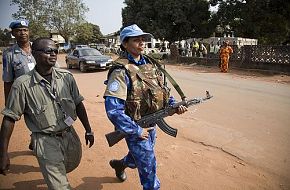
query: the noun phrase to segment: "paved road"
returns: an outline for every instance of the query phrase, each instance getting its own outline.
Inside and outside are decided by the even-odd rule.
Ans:
[[[262,77],[242,75],[238,72],[223,74],[214,69],[203,69],[197,72],[192,67],[176,66],[167,66],[167,70],[177,81],[188,97],[203,97],[207,89],[215,97],[211,100],[192,108],[184,115],[168,117],[166,121],[173,127],[179,128],[177,138],[170,137],[159,131],[156,146],[156,152],[158,163],[158,175],[161,180],[162,188],[167,190],[212,189],[216,190],[233,189],[241,190],[246,189],[290,189],[290,152],[289,148],[290,142],[290,87],[290,76],[279,77],[279,79],[289,82],[283,84],[272,79],[276,76]],[[68,175],[72,187],[77,190],[100,189],[105,190],[126,189],[140,189],[137,170],[126,170],[129,179],[123,183],[119,183],[114,176],[114,171],[108,166],[108,161],[113,158],[120,158],[126,154],[127,150],[124,140],[111,148],[109,148],[103,135],[112,131],[113,127],[105,113],[102,96],[105,88],[103,82],[106,78],[107,71],[100,71],[84,73],[72,69],[81,93],[85,98],[85,104],[92,127],[96,135],[96,144],[91,148],[86,147],[83,136],[84,130],[78,120],[74,126],[80,136],[83,146],[83,158],[79,167]],[[9,153],[11,160],[11,171],[6,177],[0,175],[0,189],[46,189],[36,160],[27,148],[29,141],[29,133],[23,121],[17,123],[10,142]],[[64,55],[59,55],[59,64],[65,68]],[[178,95],[172,88],[172,92],[178,100]],[[0,97],[0,104],[3,108],[3,97]]]
[[[181,126],[183,133],[188,130],[191,134],[187,133],[184,138],[189,138],[201,143],[218,148],[244,161],[265,169],[276,174],[284,176],[290,176],[290,151],[289,147],[290,143],[290,85],[273,82],[269,82],[249,77],[228,74],[224,74],[217,72],[195,72],[191,69],[187,69],[179,67],[167,66],[168,70],[180,85],[183,90],[188,97],[201,97],[205,95],[205,90],[209,90],[214,97],[213,99],[195,108],[190,108],[190,111],[178,120],[178,125]],[[76,70],[72,70],[77,80],[81,84],[82,91],[86,97],[92,97],[92,102],[96,95],[96,88],[98,88],[98,92],[101,98],[104,88],[103,82],[106,77],[107,72],[95,72],[84,74]],[[169,118],[168,122],[175,122],[175,118]],[[173,94],[177,97],[179,96],[172,87]]]
[[[213,99],[198,107],[190,109],[189,113],[180,117],[179,125],[184,132],[188,128],[197,132],[184,137],[187,138],[192,138],[199,142],[216,147],[245,161],[266,169],[277,174],[285,176],[290,176],[290,147],[290,85],[276,82],[271,82],[252,77],[247,77],[239,75],[227,74],[222,74],[217,71],[196,73],[191,69],[187,69],[171,66],[167,66],[168,70],[180,85],[183,90],[188,97],[205,96],[205,90],[209,90],[214,97]],[[82,86],[82,92],[88,97],[94,97],[96,88],[100,87],[99,95],[102,96],[104,87],[103,82],[106,77],[107,72],[94,72],[85,74],[72,70],[77,78],[81,83],[85,82],[88,86],[92,85],[91,90],[86,87]],[[204,122],[195,125],[196,120],[201,120]],[[179,96],[172,87],[173,94],[177,97]],[[89,79],[95,77],[94,81]],[[61,65],[65,66],[62,61]]]
[[[234,76],[229,74],[213,73],[198,73],[184,70],[180,72],[176,69],[170,71],[180,84],[185,90],[188,96],[200,94],[205,90],[209,90],[215,98],[204,106],[205,108],[198,109],[196,116],[208,122],[195,130],[199,132],[197,138],[204,143],[219,147],[228,152],[246,161],[270,170],[274,172],[285,176],[289,176],[290,160],[289,161],[290,153],[290,94],[290,88],[289,84],[282,84],[257,80],[250,78],[242,78],[239,76]]]

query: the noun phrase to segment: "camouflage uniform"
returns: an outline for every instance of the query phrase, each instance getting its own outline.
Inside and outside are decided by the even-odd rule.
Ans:
[[[81,144],[78,136],[72,126],[68,126],[64,120],[64,115],[69,115],[74,121],[77,117],[76,106],[84,99],[80,94],[72,74],[65,70],[53,68],[51,84],[44,79],[36,70],[33,70],[15,80],[12,86],[7,102],[6,106],[2,112],[3,115],[11,118],[16,121],[20,120],[21,115],[23,115],[27,126],[32,133],[32,140],[34,147],[33,151],[39,163],[43,175],[49,189],[53,189],[64,190],[71,189],[66,174],[76,168],[80,162],[81,156]],[[56,99],[51,98],[51,93],[55,95]]]
[[[141,140],[140,137],[143,129],[133,121],[139,119],[143,116],[161,109],[168,103],[168,98],[169,92],[166,87],[163,86],[162,78],[161,74],[157,68],[147,60],[144,61],[147,63],[137,65],[132,62],[128,63],[128,59],[120,59],[115,62],[119,63],[119,67],[112,70],[110,73],[109,71],[107,88],[104,95],[106,99],[106,108],[108,116],[117,129],[127,133],[126,142],[129,149],[128,155],[123,158],[123,164],[131,168],[138,168],[139,176],[144,190],[160,189],[160,182],[156,174],[156,169],[157,165],[154,150],[156,135],[156,130],[154,129],[150,131],[148,140]],[[114,114],[108,103],[112,98],[117,98],[120,102],[124,104],[124,109],[125,113]]]

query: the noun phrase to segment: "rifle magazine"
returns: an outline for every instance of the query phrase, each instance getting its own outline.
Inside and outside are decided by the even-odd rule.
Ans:
[[[156,123],[161,130],[165,133],[171,136],[176,137],[177,135],[177,129],[175,128],[170,127],[164,120],[165,119],[160,119],[162,120],[158,120]]]

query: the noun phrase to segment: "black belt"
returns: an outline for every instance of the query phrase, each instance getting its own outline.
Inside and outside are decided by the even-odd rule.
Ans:
[[[40,134],[42,135],[45,135],[53,137],[63,137],[65,133],[70,132],[71,131],[71,127],[67,127],[67,128],[61,131],[49,133],[41,132],[35,132]]]

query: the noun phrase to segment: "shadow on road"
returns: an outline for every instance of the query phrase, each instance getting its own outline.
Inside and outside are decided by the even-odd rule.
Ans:
[[[22,156],[30,155],[33,156],[32,151],[13,151],[15,152],[10,152],[9,155],[10,159],[15,157]]]
[[[26,165],[17,165],[11,164],[10,166],[9,173],[16,174],[24,174],[32,172],[41,172],[39,167],[32,166]]]
[[[237,67],[231,68],[230,66],[228,73],[229,74],[233,74],[243,76],[247,76],[266,77],[272,77],[276,75],[280,76],[281,75],[286,75],[285,73],[281,73],[273,71],[264,70],[258,69],[251,69],[235,68]],[[213,66],[195,65],[194,66],[188,65],[181,65],[185,67],[184,68],[188,69],[192,69],[198,72],[205,73],[219,73],[223,75],[226,73],[221,73],[219,67]]]
[[[81,179],[85,182],[82,184],[81,184],[74,189],[79,190],[86,190],[90,189],[99,190],[103,189],[103,185],[101,184],[110,183],[120,183],[120,182],[117,178],[113,177],[85,177]]]
[[[45,181],[42,179],[37,179],[39,180],[24,181],[16,182],[13,184],[14,188],[5,189],[1,188],[0,189],[1,190],[29,190],[27,189],[32,190],[47,190],[47,186],[45,185]],[[41,186],[40,185],[44,187],[39,187],[37,186]]]
[[[9,173],[16,174],[23,174],[31,172],[40,172],[40,168],[38,167],[33,166],[29,165],[21,165],[11,164],[10,167]],[[9,153],[9,155],[10,159],[12,159],[19,156],[33,156],[32,151],[16,151]]]

